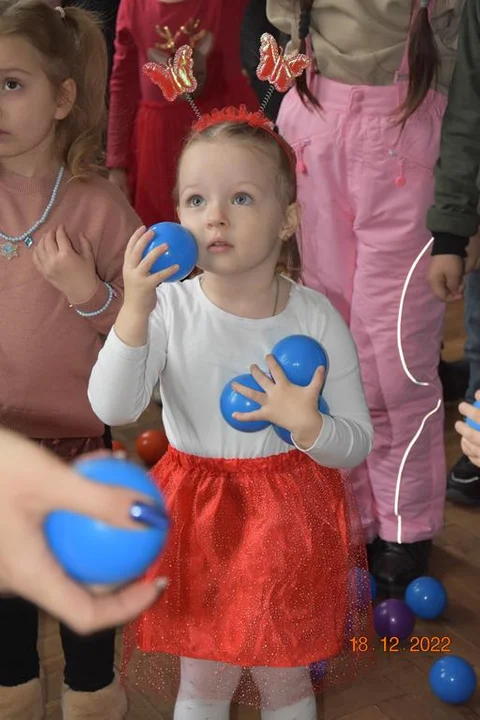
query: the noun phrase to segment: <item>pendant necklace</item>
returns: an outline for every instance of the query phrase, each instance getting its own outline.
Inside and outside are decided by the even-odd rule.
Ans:
[[[45,223],[56,201],[58,190],[64,174],[64,168],[62,165],[57,174],[54,186],[48,203],[40,219],[33,224],[25,233],[17,236],[11,236],[0,231],[0,239],[5,242],[0,243],[0,256],[9,259],[19,256],[18,244],[23,242],[27,248],[31,247],[33,243],[32,235],[41,225]]]

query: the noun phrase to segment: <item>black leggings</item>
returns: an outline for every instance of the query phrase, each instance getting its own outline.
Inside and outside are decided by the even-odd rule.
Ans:
[[[14,598],[0,598],[0,686],[13,686],[22,684],[39,677],[40,663],[37,649],[38,633],[38,610],[34,605],[15,596]],[[80,636],[61,624],[60,632],[65,661],[64,679],[66,684],[74,691],[87,692],[94,692],[109,685],[113,680],[115,629],[104,631],[88,636]]]

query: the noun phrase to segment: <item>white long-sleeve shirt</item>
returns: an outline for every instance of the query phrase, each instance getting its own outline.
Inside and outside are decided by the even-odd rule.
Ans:
[[[93,410],[104,423],[115,426],[134,422],[149,404],[154,386],[160,377],[164,428],[171,445],[181,451],[203,457],[254,458],[284,453],[294,449],[278,437],[272,427],[256,433],[241,432],[229,426],[220,412],[220,396],[225,384],[235,376],[248,372],[252,362],[265,369],[265,357],[279,340],[289,335],[300,334],[311,336],[323,345],[329,358],[329,370],[323,394],[332,415],[323,417],[323,426],[314,446],[305,451],[318,463],[328,467],[351,468],[361,463],[370,452],[373,432],[361,382],[357,354],[351,335],[342,318],[323,295],[294,283],[286,309],[274,317],[259,319],[242,318],[228,313],[214,305],[204,294],[198,277],[181,283],[164,284],[157,290],[158,303],[150,317],[147,344],[141,347],[130,347],[120,340],[113,329],[110,333],[91,374],[88,394]]]

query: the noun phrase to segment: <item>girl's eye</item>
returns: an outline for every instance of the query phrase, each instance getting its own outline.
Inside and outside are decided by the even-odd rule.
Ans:
[[[21,87],[21,85],[19,81],[12,79],[6,79],[2,88],[8,91],[13,91]]]
[[[238,193],[234,196],[233,201],[233,203],[237,205],[248,205],[252,204],[253,200],[251,196],[246,193]]]
[[[192,208],[199,207],[205,202],[203,198],[199,195],[194,195],[187,199],[187,206]]]

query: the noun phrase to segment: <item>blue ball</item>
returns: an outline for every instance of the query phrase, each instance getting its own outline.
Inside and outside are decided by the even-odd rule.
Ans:
[[[293,445],[291,438],[291,433],[286,429],[277,425],[273,425],[274,430],[277,435],[286,443]],[[329,408],[327,403],[320,394],[319,399],[318,408],[321,413],[328,415],[330,414]]]
[[[328,372],[328,357],[323,347],[315,340],[309,336],[301,335],[291,335],[279,341],[274,347],[271,354],[273,355],[282,368],[288,380],[294,384],[302,386],[309,385],[317,368],[323,365]]]
[[[235,429],[244,432],[255,432],[263,430],[269,427],[270,423],[266,421],[241,421],[233,418],[233,413],[238,412],[252,412],[259,409],[260,405],[236,391],[232,387],[232,383],[236,382],[258,391],[265,392],[258,384],[251,374],[243,374],[234,378],[225,385],[220,398],[220,407],[222,415],[228,424]]]
[[[153,528],[139,525],[139,530],[114,527],[96,519],[65,510],[57,510],[50,513],[45,522],[45,531],[48,544],[54,555],[68,575],[79,582],[91,585],[125,584],[141,576],[163,549],[168,532],[169,524],[162,496],[147,473],[140,467],[127,461],[109,456],[105,457],[80,460],[73,466],[79,473],[92,481],[111,486],[119,486],[134,490],[150,498],[165,514],[164,528]]]
[[[469,418],[465,418],[466,424],[474,429],[478,431],[480,431],[480,425]],[[476,408],[480,408],[480,401],[476,400],[472,405]]]
[[[447,595],[444,586],[436,579],[428,576],[424,576],[416,579],[410,583],[405,592],[405,602],[415,614],[418,617],[422,619],[434,619],[441,615],[445,609],[447,602]]]
[[[370,572],[370,592],[372,603],[376,598],[378,593],[378,589],[376,581],[373,575]]]
[[[429,682],[432,690],[437,697],[446,703],[453,704],[458,704],[466,702],[475,693],[477,682],[476,674],[472,666],[465,660],[457,656],[446,656],[436,661],[430,669],[429,678]]]
[[[146,257],[148,253],[164,243],[168,245],[166,252],[157,259],[153,264],[150,272],[153,274],[166,269],[176,264],[180,266],[178,271],[168,278],[165,282],[173,282],[181,280],[185,278],[192,272],[196,265],[198,260],[198,248],[194,237],[191,232],[179,224],[170,222],[164,222],[153,225],[148,229],[154,231],[155,235],[143,251],[142,258]]]

